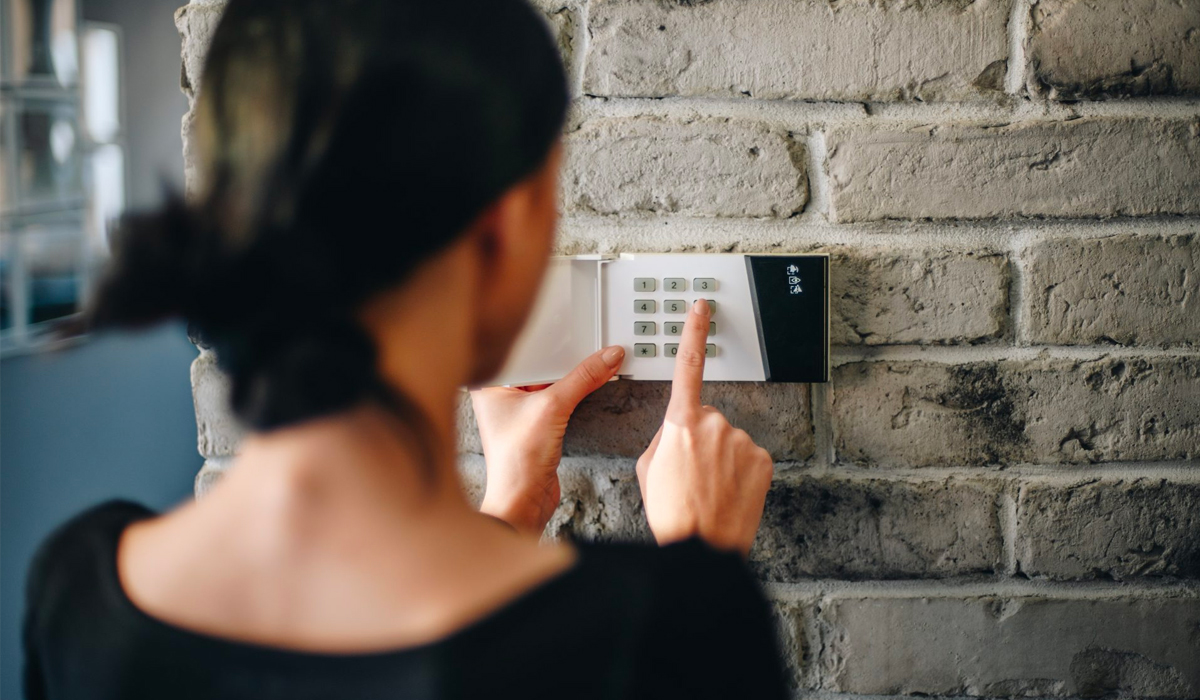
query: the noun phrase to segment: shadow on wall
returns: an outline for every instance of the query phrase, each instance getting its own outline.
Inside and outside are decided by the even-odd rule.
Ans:
[[[38,544],[57,525],[88,506],[112,498],[132,499],[159,510],[190,496],[192,480],[202,464],[196,449],[196,431],[189,379],[189,365],[197,353],[180,324],[138,334],[115,334],[94,338],[81,345],[57,352],[13,357],[0,362],[0,698],[20,698],[22,654],[20,636],[26,570]]]

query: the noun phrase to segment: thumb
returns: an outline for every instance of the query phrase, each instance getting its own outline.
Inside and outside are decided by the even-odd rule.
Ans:
[[[596,390],[610,379],[621,365],[625,355],[624,347],[614,345],[600,350],[585,359],[563,378],[545,390],[572,410],[589,394]]]

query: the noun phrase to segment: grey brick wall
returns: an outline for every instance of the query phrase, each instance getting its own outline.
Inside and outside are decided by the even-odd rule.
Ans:
[[[773,599],[798,697],[1200,697],[1200,0],[536,0],[559,39],[576,95],[566,137],[559,252],[682,251],[823,251],[831,253],[835,373],[828,386],[708,384],[707,397],[778,459],[778,473],[750,562]],[[571,425],[562,468],[564,498],[547,537],[648,538],[633,468],[666,404],[667,386],[653,383],[614,383],[583,403]],[[209,460],[196,482],[202,493],[229,465],[241,432],[224,411],[224,381],[205,352],[193,367],[200,451]],[[221,1],[188,4],[177,16],[184,43],[183,89],[192,96]],[[471,498],[481,498],[485,471],[468,402],[461,410],[462,471]]]

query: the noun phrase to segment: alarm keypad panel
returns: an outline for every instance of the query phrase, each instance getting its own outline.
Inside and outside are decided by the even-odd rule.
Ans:
[[[582,256],[554,258],[534,310],[504,368],[492,383],[516,385],[543,383],[561,378],[590,352],[614,343],[626,347],[626,356],[617,377],[636,380],[670,380],[674,372],[674,362],[687,313],[696,299],[705,298],[711,307],[704,376],[706,380],[820,382],[829,380],[828,255],[677,254],[626,253],[619,256]],[[535,357],[543,346],[557,350],[548,358]]]

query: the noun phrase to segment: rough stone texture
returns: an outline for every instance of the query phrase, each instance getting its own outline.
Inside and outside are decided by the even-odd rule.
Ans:
[[[764,519],[751,556],[751,564],[760,576],[771,581],[791,581],[813,577],[842,578],[894,578],[937,577],[994,572],[1001,567],[1002,541],[996,503],[999,493],[995,485],[950,479],[924,481],[820,476],[802,474],[778,477],[767,499]]]
[[[534,0],[533,5],[539,9],[547,20],[547,24],[559,47],[564,62],[569,68],[574,60],[574,35],[579,19],[573,2],[558,0]]]
[[[191,366],[191,379],[198,434],[198,449],[201,455],[207,458],[233,455],[245,432],[230,410],[229,405],[230,382],[227,376],[218,368],[215,353],[203,349]]]
[[[833,378],[835,443],[839,459],[878,465],[947,466],[994,464],[1196,459],[1200,451],[1200,360],[1192,356],[1127,359],[1111,358],[1089,361],[1057,359],[949,364],[914,362],[859,362],[836,367]]]
[[[811,678],[813,650],[808,642],[812,637],[807,630],[815,625],[814,614],[816,600],[772,600],[772,607],[775,618],[778,647],[788,670],[789,681],[793,691],[800,687],[810,687],[814,684]]]
[[[831,343],[835,345],[942,344],[972,344],[996,339],[1007,331],[1009,263],[1005,255],[982,252],[955,253],[928,249],[897,251],[893,249],[874,250],[832,249],[830,265],[831,311]]]
[[[1032,7],[1030,32],[1026,48],[1030,88],[1046,92],[1051,99],[1067,99],[1153,95],[1200,95],[1200,2],[1192,0],[1041,0]]]
[[[1033,343],[1060,344],[1116,343],[1130,345],[1200,344],[1200,237],[1193,234],[1166,236],[1121,235],[1096,239],[1053,239],[1039,242],[1028,249],[1024,256],[1025,277],[1024,304],[1028,340]]]
[[[1059,122],[1035,122],[986,126],[955,124],[883,129],[849,126],[833,128],[827,136],[829,173],[831,180],[831,218],[840,222],[892,219],[970,219],[1022,217],[1102,217],[1200,213],[1200,119],[1086,118]]]
[[[1075,599],[984,597],[959,599],[917,597],[837,599],[823,605],[824,645],[822,663],[826,689],[863,694],[915,694],[1000,697],[1127,697],[1200,698],[1200,599],[1193,593],[1187,597],[1156,599],[1123,597],[1100,600]]]
[[[209,2],[201,2],[184,5],[175,11],[175,23],[182,41],[181,88],[191,104],[201,83],[206,53],[226,3],[222,0],[216,0]]]
[[[180,88],[188,100],[189,109],[181,120],[181,136],[184,160],[184,190],[189,195],[193,194],[197,185],[197,173],[198,157],[195,151],[194,131],[195,125],[195,114],[192,108],[201,82],[206,53],[224,8],[225,0],[213,0],[206,2],[195,2],[178,8],[175,13],[175,24],[181,38]]]
[[[583,401],[573,414],[564,443],[564,454],[570,456],[604,455],[636,458],[643,453],[662,423],[670,393],[670,382],[632,381],[615,381],[606,384]],[[709,382],[703,386],[701,401],[719,408],[734,426],[744,429],[778,461],[798,461],[807,459],[813,454],[814,442],[808,384],[756,384],[736,382]],[[482,452],[469,401],[465,399],[459,404],[460,451]]]
[[[197,498],[205,496],[221,479],[231,466],[232,458],[211,458],[206,460],[194,481],[194,493]]]
[[[1010,4],[1001,0],[900,2],[877,2],[873,0],[781,0],[682,2],[651,0],[598,0],[591,4],[584,92],[595,95],[652,97],[671,96],[742,96],[763,99],[810,99],[866,101],[971,99],[1002,88],[1008,52],[1006,28]]]
[[[561,181],[563,206],[566,211],[598,214],[663,213],[710,217],[787,217],[803,209],[808,197],[803,145],[787,133],[743,120],[709,118],[686,121],[660,118],[614,118],[591,121],[567,136],[566,161]]]
[[[544,539],[551,541],[565,538],[587,541],[653,541],[646,522],[633,461],[598,458],[565,458],[558,469],[563,499],[545,528]],[[486,479],[486,469],[483,458],[478,455],[462,455],[460,459],[460,470],[469,499],[476,504],[482,501]]]
[[[1058,483],[1036,483],[1023,486],[1017,505],[1017,555],[1020,569],[1028,575],[1062,579],[1099,578],[1127,579],[1140,576],[1175,576],[1200,578],[1200,484],[1146,478],[1127,480],[1095,480],[1066,485]]]

